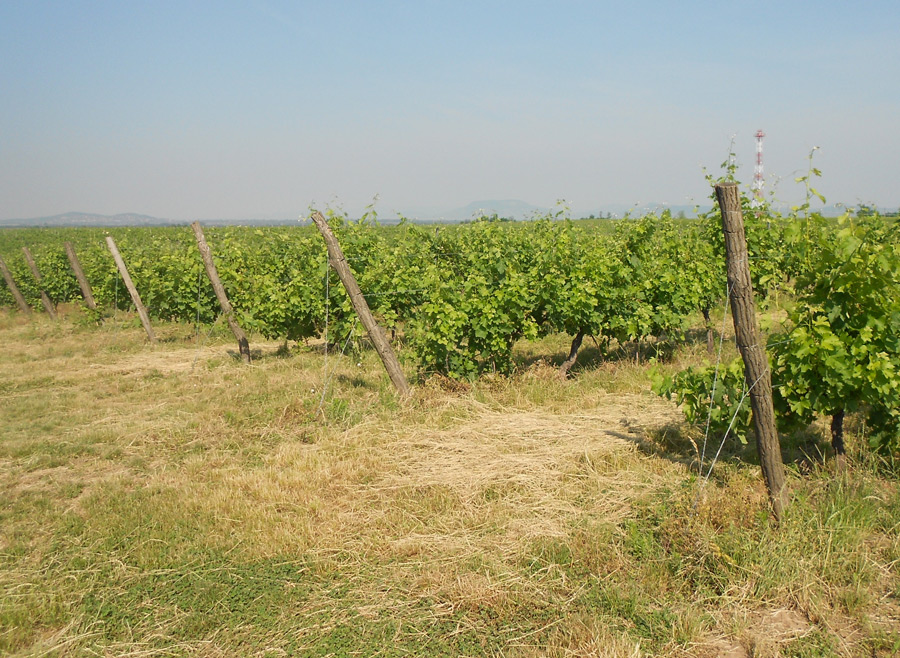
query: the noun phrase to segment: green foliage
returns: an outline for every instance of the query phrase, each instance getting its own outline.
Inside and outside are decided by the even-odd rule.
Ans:
[[[730,430],[744,445],[750,428],[751,412],[746,393],[747,389],[743,361],[739,358],[719,367],[717,374],[715,366],[693,367],[663,378],[656,370],[653,376],[653,392],[674,400],[682,407],[686,420],[702,431],[709,422],[709,433],[713,436],[724,437]]]
[[[441,372],[452,377],[470,377],[486,371],[510,372],[512,365],[512,348],[517,339],[538,337],[538,327],[533,314],[536,297],[532,279],[529,274],[537,245],[530,243],[528,234],[493,222],[475,222],[462,231],[443,236],[434,242],[434,260],[426,265],[419,279],[428,293],[409,324],[410,340],[422,369]]]
[[[754,290],[768,292],[790,284],[796,291],[796,302],[790,311],[786,329],[769,337],[775,403],[779,425],[784,430],[794,430],[809,424],[816,416],[863,410],[866,414],[872,446],[888,454],[900,451],[900,251],[897,228],[875,214],[855,217],[848,213],[834,225],[809,212],[812,198],[825,199],[810,183],[822,173],[812,166],[813,148],[808,175],[796,179],[806,186],[806,203],[796,207],[791,221],[774,220],[765,207],[755,208],[742,196],[742,205]],[[710,404],[710,393],[718,376],[710,413],[711,430],[721,432],[723,418],[731,418],[738,391],[743,384],[743,365],[737,360],[718,373],[712,368],[692,368],[655,383],[656,392],[679,400],[690,423],[699,423]],[[705,216],[704,232],[716,251],[722,250],[719,209]],[[750,417],[745,409],[736,418],[738,427],[745,427]],[[724,180],[734,181],[735,169],[726,162]]]
[[[801,256],[802,267],[793,282],[797,293],[784,330],[771,335],[768,342],[777,420],[781,431],[793,431],[809,425],[816,416],[858,411],[865,413],[871,446],[882,452],[896,454],[900,451],[900,258],[900,243],[897,229],[877,216],[857,218],[848,213],[833,226],[818,216],[796,217],[783,233]],[[704,423],[715,373],[713,368],[692,368],[656,382],[654,390],[682,403],[689,423]],[[712,409],[711,430],[719,434],[735,409],[735,402],[744,386],[742,365],[739,359],[720,370]],[[749,409],[743,409],[737,417],[736,428],[748,426]]]
[[[628,277],[621,258],[609,242],[576,230],[571,222],[556,222],[545,220],[536,225],[534,239],[540,246],[535,255],[533,277],[536,283],[534,314],[542,333],[564,332],[573,336],[580,331],[596,337],[610,337],[619,330],[616,311],[624,296],[624,289],[628,282]]]
[[[751,266],[751,279],[756,295],[762,303],[768,301],[784,291],[790,291],[792,278],[797,274],[799,266],[798,254],[789,240],[789,222],[767,205],[753,206],[747,196],[742,193],[741,201],[748,255]],[[712,260],[720,269],[720,279],[724,288],[724,276],[725,253],[721,214],[713,193],[714,206],[711,211],[701,216],[703,241],[712,249]]]
[[[776,302],[780,291],[790,292],[792,278],[797,274],[800,262],[795,243],[791,243],[787,234],[791,221],[785,219],[766,202],[756,204],[745,194],[741,192],[741,206],[753,287],[758,300],[764,303],[772,299]],[[717,183],[738,183],[737,176],[738,171],[733,150],[734,144],[732,140],[727,160],[720,165],[724,173],[718,179],[707,173],[706,178],[711,187],[710,196],[712,206],[709,212],[700,215],[702,241],[712,248],[712,262],[721,274],[716,278],[721,280],[724,291],[724,275],[725,253],[721,213],[714,188]],[[713,296],[713,302],[720,298]]]
[[[621,292],[617,305],[621,327],[615,336],[619,341],[682,333],[685,326],[688,315],[702,307],[711,293],[710,284],[715,281],[716,267],[711,263],[712,251],[701,248],[695,252],[693,248],[699,246],[696,237],[678,231],[669,212],[665,211],[661,216],[650,214],[636,220],[625,220],[619,225],[616,248],[626,259],[620,266],[628,283]]]
[[[807,269],[797,278],[798,299],[790,314],[791,329],[771,337],[773,377],[779,386],[776,402],[783,415],[792,417],[797,425],[807,423],[816,415],[863,409],[867,413],[873,446],[887,452],[900,451],[900,279],[900,247],[895,229],[878,216],[858,218],[846,213],[833,229],[813,217],[796,221],[794,232],[809,235],[806,252]]]
[[[532,222],[481,221],[434,231],[405,222],[389,231],[378,226],[374,207],[357,223],[335,210],[326,213],[372,311],[386,329],[410,348],[420,370],[466,379],[484,372],[508,372],[513,368],[512,348],[516,341],[561,331],[621,342],[682,334],[686,317],[713,297],[707,282],[715,264],[699,233],[679,230],[668,213],[622,222],[613,235],[572,223],[562,202],[555,212]],[[207,235],[220,276],[242,326],[268,338],[301,340],[322,335],[330,344],[343,344],[350,336],[361,336],[349,299],[327,262],[321,238],[301,229],[263,229],[208,228]],[[151,317],[209,324],[220,314],[189,228],[117,229],[112,232]],[[131,303],[99,231],[23,231],[21,241],[33,244],[52,297],[59,302],[76,301],[81,297],[61,246],[65,238],[73,240],[100,307],[128,309]],[[30,304],[38,305],[39,293],[20,259],[10,259]],[[0,303],[12,305],[12,298],[0,297]],[[8,245],[19,247],[17,233]]]
[[[463,226],[428,229],[406,223],[391,229],[380,228],[373,208],[357,223],[334,211],[327,214],[372,311],[424,373],[437,372],[454,378],[470,378],[485,372],[509,373],[513,368],[512,350],[516,341],[559,332],[621,343],[654,337],[679,338],[694,311],[707,312],[725,296],[725,282],[719,220],[715,211],[693,226],[676,224],[669,213],[619,221],[612,235],[569,221],[565,209],[531,222],[478,221]],[[769,340],[779,421],[786,430],[805,425],[816,415],[858,410],[866,414],[873,446],[895,453],[900,445],[900,322],[898,228],[874,212],[842,218],[836,226],[800,207],[803,217],[784,220],[763,207],[754,208],[744,199],[753,281],[765,294],[793,288],[797,296],[784,329]],[[207,230],[219,273],[243,327],[266,337],[301,340],[317,336],[337,345],[362,334],[346,293],[329,267],[321,238],[303,227],[263,230],[230,227]],[[218,306],[188,227],[160,229],[117,229],[112,232],[152,317],[210,324],[219,316]],[[21,245],[29,243],[44,277],[44,287],[55,302],[80,302],[80,293],[61,244],[73,240],[100,307],[126,309],[131,305],[100,231],[47,230],[4,233],[0,248],[30,305],[39,308],[39,290],[21,255]],[[711,390],[712,369],[700,368],[674,376],[658,390],[684,404],[691,422],[706,422],[701,409]],[[728,425],[744,386],[737,364],[730,364],[717,384],[712,430],[720,433]],[[735,421],[740,436],[750,411],[742,409]],[[5,285],[0,290],[0,304],[14,305]]]

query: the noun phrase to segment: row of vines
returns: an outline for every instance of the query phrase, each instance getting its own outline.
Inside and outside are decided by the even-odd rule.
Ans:
[[[714,211],[698,221],[677,221],[667,213],[617,221],[613,232],[552,216],[528,222],[479,221],[460,226],[435,228],[406,223],[387,229],[366,218],[354,223],[332,213],[330,220],[371,309],[419,371],[466,379],[487,371],[508,372],[513,368],[512,351],[515,342],[563,332],[572,338],[571,364],[584,337],[591,336],[601,344],[652,339],[679,340],[698,317],[710,328],[710,312],[724,304],[726,289],[719,218]],[[875,447],[894,452],[900,445],[900,232],[892,221],[871,212],[829,221],[807,212],[787,217],[747,206],[745,216],[754,285],[761,303],[786,308],[787,320],[768,336],[776,401],[785,428],[802,426],[816,415],[864,411]],[[218,269],[242,327],[268,338],[299,340],[316,337],[338,344],[358,331],[349,299],[328,266],[323,241],[305,226],[279,229],[218,228],[207,231]],[[150,314],[161,319],[210,324],[217,320],[218,307],[190,230],[186,228],[112,230]],[[49,295],[56,303],[79,301],[80,294],[63,249],[63,240],[73,240],[99,306],[127,308],[129,302],[99,230],[49,230],[5,232],[0,249],[28,301],[36,306],[40,293],[17,249],[29,239]],[[697,423],[714,375],[711,367],[695,368],[657,382],[657,391],[677,397]],[[743,385],[740,366],[725,364],[718,392],[721,422],[730,421]],[[0,305],[14,305],[6,287],[0,288]]]
[[[372,310],[423,371],[468,378],[486,371],[507,372],[512,368],[512,345],[522,338],[532,339],[558,332],[618,342],[682,334],[692,316],[715,303],[723,293],[722,272],[712,248],[701,232],[679,226],[665,213],[620,222],[612,234],[551,217],[527,223],[485,221],[437,229],[408,223],[389,228],[332,216],[330,221]],[[217,267],[242,327],[266,337],[298,340],[319,336],[338,344],[353,331],[356,320],[345,292],[326,266],[326,252],[320,236],[302,227],[258,230],[218,228],[208,231]],[[218,307],[190,230],[185,228],[113,230],[136,285],[153,318],[210,324],[216,320]],[[65,239],[72,239],[100,307],[127,307],[130,303],[100,232],[73,233],[51,240],[51,230],[30,246],[44,278],[43,286],[55,303],[78,301],[81,295],[62,246]],[[39,290],[22,256],[7,246],[6,260],[30,304],[37,305]],[[0,290],[0,304],[12,306],[10,292]]]

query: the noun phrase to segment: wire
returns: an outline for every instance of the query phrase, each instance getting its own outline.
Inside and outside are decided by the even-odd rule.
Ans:
[[[197,308],[196,331],[197,353],[192,364],[191,370],[193,371],[195,365],[199,357],[202,347],[200,341],[200,326],[201,304],[201,278],[202,272],[198,270],[198,293]]]
[[[402,294],[406,294],[422,292],[426,292],[431,289],[399,289],[397,290],[383,292],[365,293],[364,292],[363,297],[369,297],[386,296]]]
[[[319,403],[315,416],[318,416],[321,412],[323,407],[326,394],[329,385],[336,371],[339,364],[337,361],[333,367],[330,376],[327,372],[327,366]],[[342,357],[353,336],[359,321],[358,317],[357,320],[352,327],[341,351],[338,357]],[[326,351],[327,349],[327,339],[326,341]]]
[[[201,304],[201,280],[202,272],[198,269],[198,289],[197,312],[196,326],[197,336],[199,340],[200,326]]]
[[[719,344],[715,368],[714,381],[711,390],[707,421],[704,436],[703,446],[700,458],[700,473],[702,471],[711,423],[711,418],[714,401],[715,392],[717,385],[722,352],[724,340],[725,328],[727,320],[730,301],[730,296],[733,290],[733,286],[728,286],[723,311],[723,317],[722,326],[720,331]]]
[[[325,381],[327,381],[327,375],[329,334],[328,336],[330,313],[330,268],[328,262],[328,258],[326,253],[325,282],[325,323],[324,332],[325,334],[323,376]]]
[[[191,370],[192,373],[200,356],[202,348],[211,335],[211,334],[223,316],[223,314],[221,313],[217,315],[216,319],[208,331],[202,342],[199,342],[197,352],[192,363]]]
[[[741,407],[743,403],[761,379],[769,372],[769,368],[766,368],[753,383],[743,394],[739,402],[721,442],[717,452],[711,464],[706,476],[702,481],[701,487],[706,485],[711,476],[713,468],[717,461],[723,448],[725,442],[734,424]]]

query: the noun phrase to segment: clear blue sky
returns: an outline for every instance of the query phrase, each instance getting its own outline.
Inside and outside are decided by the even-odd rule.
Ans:
[[[733,134],[743,181],[752,178],[755,129],[764,128],[767,182],[786,203],[801,194],[793,180],[813,145],[824,176],[818,186],[831,202],[900,206],[900,3],[893,1],[747,2],[433,2],[139,1],[0,1],[0,219],[42,216],[73,210],[102,213],[137,212],[178,219],[293,217],[336,200],[354,215],[377,194],[382,214],[461,206],[479,199],[520,199],[546,207],[565,197],[574,209],[600,209],[609,204],[704,202],[708,192],[701,167],[717,172]]]

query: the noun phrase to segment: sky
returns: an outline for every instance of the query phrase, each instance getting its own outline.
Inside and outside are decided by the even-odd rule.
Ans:
[[[563,198],[575,212],[600,211],[612,205],[708,203],[704,169],[717,176],[733,142],[741,180],[749,185],[753,176],[756,130],[763,129],[766,188],[779,203],[796,203],[805,192],[793,179],[806,173],[811,149],[822,177],[815,183],[830,203],[900,206],[900,2],[887,1],[621,2],[448,0],[291,2],[276,0],[0,1],[0,219],[42,217],[70,211],[110,214],[133,212],[173,219],[233,218],[293,218],[330,205],[356,216],[377,197],[376,211],[388,217],[441,211],[484,199],[517,199],[548,208]]]

